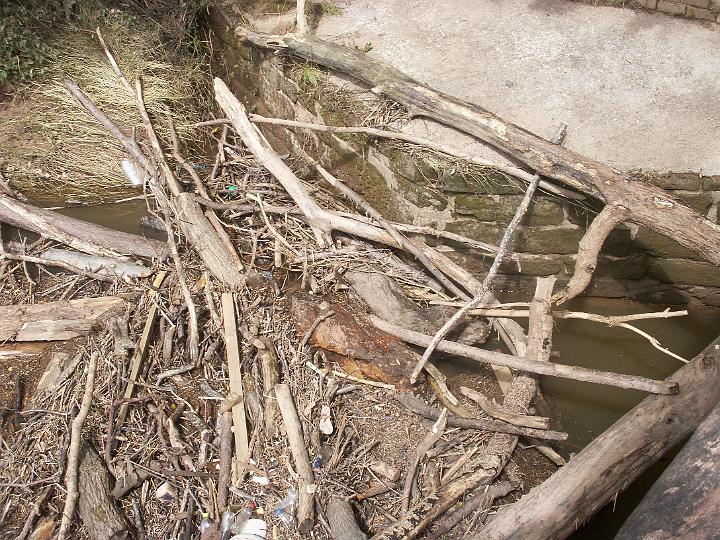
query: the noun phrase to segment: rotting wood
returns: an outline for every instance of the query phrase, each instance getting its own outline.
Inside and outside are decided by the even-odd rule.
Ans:
[[[37,304],[0,306],[0,341],[11,341],[22,342],[66,340],[89,334],[93,329],[97,328],[102,318],[107,317],[114,311],[123,309],[126,304],[126,300],[118,296],[105,296],[94,298],[86,298]]]
[[[79,468],[79,493],[78,509],[80,517],[90,540],[117,540],[133,538],[130,527],[124,516],[119,510],[110,492],[110,476],[98,453],[86,443],[82,450],[82,455]]]
[[[661,394],[673,394],[678,392],[678,384],[671,381],[659,381],[639,376],[620,374],[561,364],[547,363],[540,363],[527,358],[523,358],[498,352],[481,349],[449,341],[443,339],[438,346],[439,351],[485,363],[490,363],[540,374],[599,384],[604,384],[628,389],[632,389]],[[369,316],[370,321],[380,329],[405,341],[420,346],[427,346],[432,337],[392,325],[374,316]]]
[[[427,117],[473,136],[521,162],[539,174],[594,197],[611,206],[621,206],[629,210],[628,220],[671,238],[715,265],[720,265],[720,225],[713,223],[662,189],[630,177],[611,167],[544,139],[503,119],[481,107],[439,92],[416,81],[388,64],[370,57],[358,50],[331,43],[315,37],[290,34],[282,36],[259,33],[240,26],[236,31],[238,36],[254,46],[296,56],[348,75],[366,84],[376,93],[393,100],[406,107],[412,116]]]
[[[298,506],[297,515],[299,533],[304,534],[310,531],[314,525],[314,494],[316,489],[314,475],[305,442],[302,427],[291,391],[287,384],[276,384],[275,391],[293,459],[300,478]]]
[[[87,271],[110,276],[141,278],[149,277],[153,273],[151,269],[145,266],[107,257],[92,256],[82,253],[56,248],[52,248],[42,252],[39,257],[52,262],[55,261],[63,262]]]
[[[258,339],[256,345],[261,363],[261,368],[263,385],[264,405],[264,419],[265,423],[264,427],[265,433],[268,438],[273,438],[277,433],[277,418],[279,411],[277,400],[275,396],[275,386],[279,381],[278,359],[276,350],[272,340],[268,338]]]
[[[233,429],[235,440],[235,459],[234,478],[242,479],[245,473],[243,464],[248,463],[249,453],[249,442],[245,409],[244,392],[242,382],[242,374],[240,364],[240,352],[235,311],[235,299],[233,293],[227,292],[221,295],[222,318],[223,320],[228,370],[230,381],[230,392],[236,399],[236,403],[232,406]]]
[[[552,430],[531,428],[518,426],[505,422],[496,420],[479,418],[467,418],[454,415],[449,415],[447,421],[448,427],[458,427],[466,429],[472,429],[510,434],[517,436],[526,436],[549,440],[567,440],[567,433]],[[396,400],[404,405],[410,410],[432,420],[437,420],[441,413],[438,409],[428,406],[419,399],[409,394],[401,393],[394,396]]]
[[[515,448],[518,440],[517,436],[501,433],[494,433],[481,455],[476,461],[476,470],[448,484],[427,496],[401,517],[397,522],[373,537],[373,540],[413,540],[440,516],[452,507],[463,494],[482,485],[488,485],[500,474]],[[552,348],[552,333],[553,325],[550,300],[555,278],[538,278],[535,296],[531,304],[531,314],[527,345],[527,358],[537,362],[548,362]],[[514,379],[503,401],[503,406],[515,413],[526,413],[536,392],[537,382],[535,376],[520,372]]]
[[[589,444],[549,478],[515,503],[504,508],[491,520],[478,537],[490,540],[565,538],[574,532],[590,517],[627,487],[644,471],[697,427],[707,413],[715,407],[719,398],[717,389],[720,384],[720,339],[719,337],[690,362],[667,379],[679,385],[680,393],[674,396],[650,395]]]
[[[80,251],[94,255],[116,258],[122,258],[128,255],[153,259],[164,259],[168,253],[166,243],[124,232],[112,230],[102,226],[80,220],[15,200],[0,193],[0,220],[13,226],[39,234],[65,244]]]

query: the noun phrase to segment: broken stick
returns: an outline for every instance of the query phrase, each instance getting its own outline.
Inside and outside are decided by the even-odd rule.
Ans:
[[[295,465],[300,477],[298,511],[298,530],[302,535],[307,533],[314,527],[314,503],[315,481],[310,459],[306,447],[301,423],[291,391],[287,384],[276,384],[275,391],[279,407],[286,430],[288,441]]]

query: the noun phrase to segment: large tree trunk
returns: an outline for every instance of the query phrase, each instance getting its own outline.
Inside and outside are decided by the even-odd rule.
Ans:
[[[671,464],[654,484],[643,500],[623,525],[615,540],[628,540],[658,538],[709,538],[716,537],[720,528],[720,469],[719,465],[720,445],[720,405],[716,405],[715,409],[708,415]]]
[[[496,540],[521,539],[528,540],[567,537],[673,446],[694,430],[706,414],[714,408],[720,398],[720,337],[696,357],[668,379],[679,383],[680,392],[676,395],[657,395],[649,396],[586,447],[546,481],[517,502],[505,508],[483,529],[481,538]]]
[[[117,231],[95,224],[80,220],[15,200],[5,195],[0,194],[0,221],[51,238],[83,252],[95,255],[113,257],[132,255],[139,257],[164,259],[168,253],[166,243],[146,238],[138,235]]]
[[[619,171],[535,135],[497,116],[481,107],[439,92],[416,81],[389,65],[369,57],[360,51],[331,43],[313,37],[290,34],[282,36],[263,34],[240,28],[238,33],[253,45],[294,55],[349,75],[372,87],[374,92],[381,94],[405,106],[413,116],[425,116],[478,138],[543,175],[597,198],[607,204],[626,208],[629,212],[628,220],[670,237],[714,264],[720,265],[720,226],[711,222],[661,189],[640,181],[634,181]]]

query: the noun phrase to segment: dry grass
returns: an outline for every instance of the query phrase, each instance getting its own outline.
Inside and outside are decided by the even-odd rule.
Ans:
[[[197,132],[189,125],[198,121],[211,106],[207,80],[209,76],[196,58],[171,55],[162,44],[159,26],[149,20],[111,9],[82,26],[69,26],[57,34],[51,44],[54,58],[47,77],[30,84],[23,91],[25,104],[20,117],[0,119],[0,128],[6,131],[9,140],[3,152],[8,166],[7,174],[16,187],[37,198],[48,198],[48,185],[52,185],[51,196],[85,200],[108,200],[133,190],[119,167],[124,154],[119,144],[68,94],[62,84],[64,78],[74,79],[86,92],[120,127],[128,132],[141,125],[134,102],[113,72],[92,30],[94,23],[98,23],[110,48],[117,52],[118,60],[129,80],[142,76],[146,106],[161,135],[167,138],[169,121],[173,120],[177,125],[180,137],[191,146],[198,142]]]

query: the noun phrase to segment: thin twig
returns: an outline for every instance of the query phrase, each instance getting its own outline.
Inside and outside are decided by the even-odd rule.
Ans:
[[[65,477],[67,495],[62,515],[60,529],[58,533],[58,540],[64,540],[70,528],[79,495],[78,490],[78,475],[82,437],[82,428],[91,407],[95,376],[99,352],[93,352],[90,357],[87,370],[85,388],[79,411],[72,423],[70,443],[68,453],[67,471]]]
[[[535,175],[533,181],[529,184],[524,196],[505,232],[494,260],[482,283],[480,290],[476,292],[476,296],[456,312],[437,332],[413,371],[411,377],[411,382],[415,383],[419,374],[439,343],[470,309],[484,302],[487,293],[513,238],[515,229],[523,218],[529,206],[536,188],[539,182],[539,176]]]

